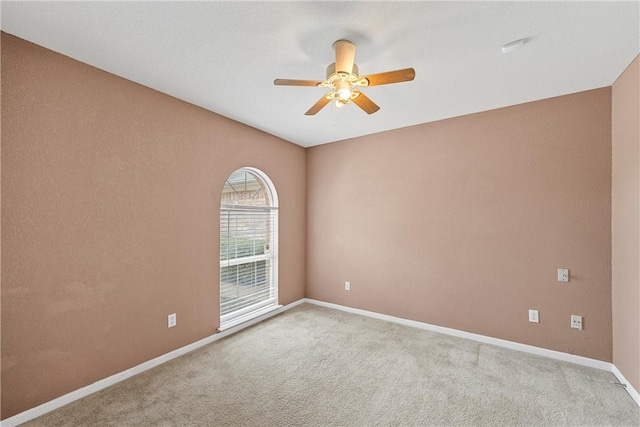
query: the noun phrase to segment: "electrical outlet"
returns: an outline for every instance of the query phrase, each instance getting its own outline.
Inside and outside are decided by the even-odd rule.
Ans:
[[[583,321],[582,316],[576,315],[571,315],[571,328],[582,330],[583,328]]]
[[[538,310],[529,310],[529,322],[535,323],[539,323],[539,314]]]
[[[345,281],[345,289],[346,291],[350,291],[350,283],[349,281]]]
[[[558,276],[557,281],[562,282],[569,282],[569,270],[567,269],[560,268],[557,270]]]
[[[168,315],[168,328],[170,328],[176,326],[177,322],[177,318],[176,313],[174,313]]]

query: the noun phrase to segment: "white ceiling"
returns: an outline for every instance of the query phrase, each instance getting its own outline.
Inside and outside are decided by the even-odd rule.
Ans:
[[[19,2],[1,1],[1,30],[306,147],[388,130],[611,85],[640,50],[640,2],[620,2],[305,2]],[[411,67],[416,69],[415,81],[363,89],[382,109],[370,116],[352,104],[338,110],[331,103],[314,117],[303,113],[327,91],[321,88],[273,86],[274,78],[324,80],[326,66],[334,60],[332,42],[345,37],[357,45],[356,61],[362,75]],[[528,42],[511,54],[502,54],[501,45],[525,37]]]

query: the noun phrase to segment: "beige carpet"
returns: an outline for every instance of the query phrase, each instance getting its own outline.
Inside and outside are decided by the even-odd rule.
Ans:
[[[280,425],[534,425],[640,425],[640,410],[611,373],[332,310],[304,304],[287,312],[83,399],[26,424],[30,426],[99,426],[156,425],[169,426]]]

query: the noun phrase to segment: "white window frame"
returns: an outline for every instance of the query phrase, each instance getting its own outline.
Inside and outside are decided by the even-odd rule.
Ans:
[[[265,300],[220,316],[220,330],[228,329],[241,323],[250,320],[281,307],[278,302],[278,199],[275,187],[269,177],[259,169],[250,167],[243,167],[233,172],[230,176],[238,172],[250,172],[265,184],[271,206],[249,206],[221,203],[220,214],[230,211],[252,211],[269,212],[271,220],[271,231],[269,237],[269,253],[225,260],[220,261],[219,279],[221,279],[222,268],[265,260],[270,262],[270,297]],[[219,288],[221,291],[221,280],[219,280]]]

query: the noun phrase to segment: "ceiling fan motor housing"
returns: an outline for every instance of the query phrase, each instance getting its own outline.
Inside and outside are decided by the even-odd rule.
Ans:
[[[359,78],[359,70],[358,66],[354,63],[353,66],[353,70],[351,74],[343,72],[336,72],[336,63],[334,62],[327,67],[326,72],[326,81],[333,83],[338,80],[341,80],[356,83]]]

